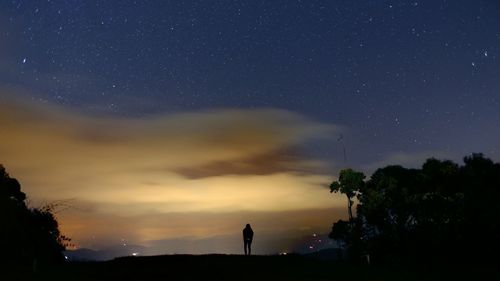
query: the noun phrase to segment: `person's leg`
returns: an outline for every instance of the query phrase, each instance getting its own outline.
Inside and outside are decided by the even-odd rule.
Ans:
[[[253,242],[249,241],[248,242],[248,252],[250,256],[251,254],[251,243]]]
[[[244,242],[244,252],[246,256],[247,254],[247,249],[248,243],[245,239]]]

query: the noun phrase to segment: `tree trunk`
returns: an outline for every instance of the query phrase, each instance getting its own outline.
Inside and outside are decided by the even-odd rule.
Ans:
[[[351,223],[353,221],[352,206],[352,202],[348,196],[347,195],[348,202],[348,206],[349,222]]]

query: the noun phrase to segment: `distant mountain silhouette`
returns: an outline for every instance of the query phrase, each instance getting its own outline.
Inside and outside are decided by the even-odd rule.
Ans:
[[[149,255],[150,249],[146,247],[138,245],[128,245],[126,246],[120,245],[110,247],[99,250],[95,250],[84,248],[74,250],[70,250],[63,252],[69,261],[104,261],[113,259],[117,257],[133,256],[135,254],[139,256],[145,255]]]
[[[214,241],[221,245],[225,245],[225,248],[221,247],[220,249],[222,253],[232,253],[225,251],[232,249],[232,243],[239,247],[241,242],[238,240],[231,239],[231,237],[225,236],[210,240],[204,239],[183,239],[161,240],[154,243],[149,247],[138,245],[116,245],[97,250],[82,248],[75,250],[68,250],[63,252],[69,261],[102,261],[111,260],[118,257],[132,256],[134,252],[139,256],[153,256],[167,254],[206,254],[211,253],[212,248],[204,246],[216,244]],[[298,238],[291,239],[285,243],[294,245],[287,249],[280,252],[264,253],[265,254],[281,254],[285,253],[308,254],[317,252],[326,249],[336,248],[336,243],[328,238],[327,234],[318,234],[316,235],[309,235]],[[201,249],[201,253],[182,252],[180,249],[189,249],[190,247],[194,248]]]

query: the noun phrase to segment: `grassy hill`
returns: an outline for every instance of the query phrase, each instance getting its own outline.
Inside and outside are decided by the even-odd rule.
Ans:
[[[138,257],[126,257],[104,262],[72,262],[56,268],[41,270],[36,275],[25,271],[22,275],[1,280],[124,280],[252,280],[411,280],[500,280],[498,271],[493,268],[489,269],[481,268],[442,268],[433,270],[422,268],[385,268],[352,265],[331,261],[322,261],[309,257],[296,255],[280,256],[250,256],[228,255],[170,255],[166,256]]]

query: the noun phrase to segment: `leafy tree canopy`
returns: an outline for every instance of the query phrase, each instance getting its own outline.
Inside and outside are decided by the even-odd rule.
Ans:
[[[57,220],[55,219],[51,205],[41,208],[28,208],[25,202],[27,196],[21,191],[21,187],[18,181],[10,176],[2,165],[0,165],[0,223],[1,227],[0,236],[0,246],[3,256],[6,257],[7,263],[17,266],[25,266],[31,268],[36,267],[36,265],[58,262],[63,260],[63,256],[62,252],[65,248],[64,245],[70,240],[59,233]]]
[[[337,193],[339,192],[347,196],[348,204],[348,209],[349,219],[351,222],[353,218],[352,207],[354,202],[353,199],[362,188],[364,184],[365,175],[363,173],[355,171],[351,169],[340,170],[339,180],[333,182],[330,186],[330,193]]]
[[[339,222],[335,223],[330,237],[346,242],[354,257],[369,254],[380,260],[409,260],[422,262],[435,260],[448,261],[459,259],[466,261],[483,261],[488,257],[500,251],[500,180],[500,164],[494,162],[480,154],[474,154],[464,158],[464,165],[460,166],[453,162],[434,159],[428,159],[420,169],[408,169],[401,166],[389,166],[376,170],[365,184],[361,184],[362,180],[359,172],[349,171],[350,176],[357,173],[356,181],[360,185],[341,183],[346,178],[339,178],[339,182],[332,184],[331,190],[356,196],[359,201],[357,208],[357,217],[349,219],[353,222],[348,226]]]

